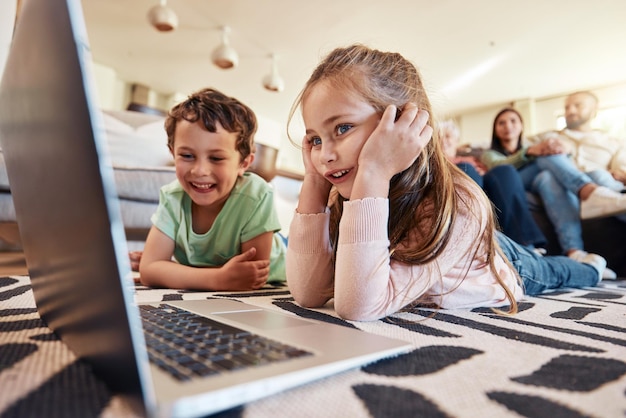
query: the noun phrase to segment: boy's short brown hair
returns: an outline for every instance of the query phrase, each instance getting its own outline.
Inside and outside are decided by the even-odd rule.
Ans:
[[[238,134],[235,146],[241,156],[242,160],[254,152],[254,135],[257,129],[257,118],[251,109],[236,99],[225,95],[217,90],[210,88],[205,88],[192,94],[184,101],[174,106],[168,113],[165,123],[165,129],[167,133],[169,150],[173,151],[175,138],[174,137],[177,123],[182,120],[194,123],[201,120],[204,127],[210,132],[216,132],[216,126],[218,122],[226,131]]]

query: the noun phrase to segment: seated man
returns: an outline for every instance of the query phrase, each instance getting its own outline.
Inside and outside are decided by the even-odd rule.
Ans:
[[[527,138],[529,144],[534,144],[550,139],[556,139],[564,146],[577,168],[591,177],[595,183],[619,192],[625,192],[626,176],[626,138],[615,138],[602,131],[593,129],[591,125],[597,113],[598,105],[598,99],[594,94],[588,91],[579,91],[566,96],[564,108],[565,112],[566,129],[558,130],[549,131]],[[589,247],[606,256],[609,265],[617,265],[618,272],[623,276],[626,269],[626,263],[623,258],[624,247],[620,245],[623,241],[619,239],[611,239],[610,237],[623,236],[626,220],[626,213],[609,218],[590,221],[583,225],[583,229],[586,234],[585,243],[590,238]]]
[[[555,138],[563,145],[575,164],[581,171],[586,173],[597,183],[616,191],[622,191],[626,182],[626,140],[614,138],[599,130],[592,129],[591,124],[596,115],[598,106],[598,98],[588,90],[569,94],[565,101],[565,110],[566,128],[559,131],[549,131],[528,138],[528,142],[532,144]]]

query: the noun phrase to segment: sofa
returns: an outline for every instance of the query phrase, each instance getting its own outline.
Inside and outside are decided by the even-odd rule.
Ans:
[[[164,115],[127,110],[123,111],[111,111],[103,110],[102,116],[107,146],[112,164],[116,189],[118,195],[123,223],[128,241],[143,242],[151,225],[150,218],[158,206],[159,190],[161,186],[176,179],[172,156],[167,147],[167,138],[164,128]],[[282,227],[282,231],[285,235],[297,202],[300,184],[299,179],[278,176],[275,168],[277,151],[257,143],[255,164],[249,169],[274,184],[276,205]],[[19,234],[3,154],[0,149],[0,250],[20,250]]]
[[[108,149],[113,167],[115,183],[120,203],[121,213],[128,240],[144,240],[150,225],[150,217],[158,205],[159,187],[174,180],[175,176],[172,157],[167,147],[167,139],[163,125],[163,116],[131,111],[103,111],[102,116]],[[0,149],[0,238],[5,248],[19,247],[19,238],[12,198],[3,155]]]

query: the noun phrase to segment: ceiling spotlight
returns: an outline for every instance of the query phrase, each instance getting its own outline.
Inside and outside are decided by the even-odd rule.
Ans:
[[[236,51],[229,45],[228,38],[228,34],[230,33],[230,29],[227,25],[222,28],[222,41],[221,45],[216,48],[212,53],[212,62],[218,67],[224,69],[229,69],[238,66],[238,55]]]
[[[278,73],[277,66],[277,58],[273,53],[271,56],[272,61],[271,70],[270,74],[266,75],[263,79],[263,84],[264,88],[270,91],[279,92],[283,91],[284,87],[284,81]]]
[[[175,29],[178,25],[178,18],[174,11],[166,6],[166,0],[160,0],[160,4],[152,7],[149,11],[147,16],[150,23],[153,26],[159,31],[163,32],[167,32]]]

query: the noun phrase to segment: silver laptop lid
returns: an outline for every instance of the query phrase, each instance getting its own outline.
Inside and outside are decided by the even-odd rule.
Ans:
[[[74,352],[91,363],[98,374],[114,389],[140,395],[142,385],[133,344],[143,344],[143,334],[133,335],[129,324],[141,332],[137,309],[132,304],[132,280],[123,227],[114,185],[112,169],[105,153],[99,153],[104,144],[102,124],[93,96],[94,90],[89,67],[91,58],[79,0],[30,0],[23,3],[0,88],[0,141],[4,154],[21,237],[37,306],[41,316]]]

